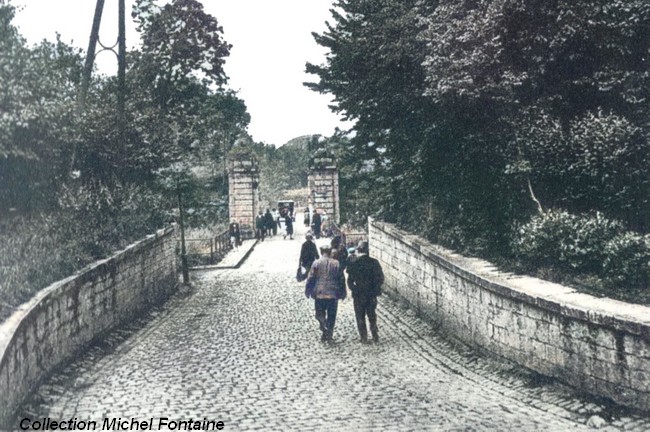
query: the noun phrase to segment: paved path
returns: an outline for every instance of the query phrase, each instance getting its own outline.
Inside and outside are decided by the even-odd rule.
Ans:
[[[597,412],[609,421],[604,430],[650,430],[650,420],[631,414],[613,413],[601,404],[574,396],[569,389],[514,366],[483,357],[463,346],[446,341],[432,326],[386,297],[380,298],[379,321],[382,343],[369,346],[358,343],[350,299],[341,303],[333,346],[321,343],[312,303],[304,298],[302,285],[293,280],[301,239],[285,240],[280,236],[258,243],[249,258],[240,268],[194,272],[192,289],[184,289],[165,305],[119,331],[48,381],[21,411],[21,417],[102,421],[106,417],[138,418],[212,419],[224,421],[225,430],[373,431],[378,430],[401,431],[572,431],[587,430],[586,420]]]

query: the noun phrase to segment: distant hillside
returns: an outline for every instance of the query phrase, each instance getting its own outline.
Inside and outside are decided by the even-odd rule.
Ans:
[[[303,136],[297,137],[290,140],[281,146],[283,148],[292,148],[297,149],[306,150],[310,139],[311,139],[312,135],[305,135]]]
[[[278,155],[283,165],[283,171],[289,178],[287,185],[287,189],[301,187],[305,187],[307,183],[310,142],[314,141],[314,135],[307,135],[294,138],[290,140],[282,146],[278,148]]]

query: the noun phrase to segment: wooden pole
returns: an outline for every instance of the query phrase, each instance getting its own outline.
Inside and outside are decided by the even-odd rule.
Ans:
[[[119,17],[118,32],[118,93],[117,97],[118,103],[118,112],[120,119],[120,127],[123,133],[124,124],[125,104],[126,83],[125,82],[126,60],[125,24],[125,0],[119,0],[118,13]]]
[[[188,284],[190,282],[189,273],[186,250],[185,238],[183,210],[182,199],[182,194],[179,186],[177,186],[177,196],[179,211],[179,221],[181,233],[181,266],[183,281],[184,284]]]
[[[82,79],[81,89],[78,100],[78,108],[80,111],[84,108],[88,90],[94,62],[96,47],[99,37],[98,33],[99,31],[105,0],[97,0],[93,22],[85,61]]]

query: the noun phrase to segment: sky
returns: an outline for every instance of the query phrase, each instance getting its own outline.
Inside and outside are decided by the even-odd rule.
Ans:
[[[223,28],[225,40],[233,46],[225,66],[230,88],[234,89],[245,102],[252,118],[248,130],[255,141],[281,145],[295,137],[312,134],[331,135],[336,127],[347,130],[352,125],[344,122],[328,108],[332,96],[316,94],[302,85],[303,81],[316,81],[315,76],[304,73],[306,61],[319,64],[324,61],[326,51],[313,40],[311,31],[322,32],[325,28],[325,21],[331,20],[330,10],[333,0],[202,0],[206,12],[216,17]],[[55,40],[58,31],[63,41],[86,50],[96,4],[96,0],[11,0],[12,4],[20,7],[14,22],[29,43],[37,43],[43,39]],[[117,38],[117,0],[105,0],[99,39],[106,46],[115,45]],[[96,63],[100,73],[115,75],[118,67],[115,55],[109,52],[102,52],[97,56]],[[127,48],[136,47],[139,41],[130,13],[133,0],[126,0],[127,16],[126,30]]]

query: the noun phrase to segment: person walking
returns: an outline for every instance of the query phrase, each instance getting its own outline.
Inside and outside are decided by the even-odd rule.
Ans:
[[[309,231],[305,237],[306,241],[302,244],[301,249],[299,261],[299,266],[304,267],[308,273],[311,268],[313,263],[319,258],[319,254],[316,246],[313,240],[313,236]]]
[[[281,209],[277,211],[277,222],[278,230],[282,230],[282,221],[284,221],[284,219],[285,215],[283,213]]]
[[[264,241],[265,235],[265,219],[262,210],[260,210],[258,215],[256,216],[255,221],[256,234],[256,238],[261,241]]]
[[[293,237],[293,223],[291,215],[287,214],[285,217],[285,224],[286,230],[285,234],[283,238],[286,239],[287,235],[292,241]]]
[[[315,210],[315,212],[313,216],[312,217],[312,230],[316,239],[319,239],[321,235],[321,229],[322,221],[321,216],[319,210]]]
[[[240,226],[238,222],[237,222],[234,218],[229,226],[229,235],[231,244],[233,248],[239,247],[241,244],[241,239]]]
[[[274,221],[273,216],[271,213],[270,209],[266,208],[266,212],[264,215],[264,222],[266,234],[269,236],[273,236],[273,229]]]
[[[333,342],[333,332],[336,320],[338,300],[346,298],[346,292],[343,275],[340,270],[338,262],[330,257],[330,247],[326,245],[320,247],[321,257],[312,264],[306,284],[305,295],[315,300],[315,317],[319,324],[321,332],[321,341],[326,342]]]
[[[337,235],[332,239],[331,244],[332,254],[332,258],[336,259],[340,264],[340,268],[342,272],[346,269],[348,261],[348,253],[346,247],[342,243],[342,237],[339,235]]]
[[[305,207],[304,212],[303,219],[305,227],[309,227],[310,225],[310,212],[309,207]]]
[[[352,294],[355,316],[361,343],[368,343],[368,334],[366,324],[366,316],[367,316],[373,340],[375,343],[379,342],[376,311],[377,303],[377,296],[381,295],[381,287],[384,282],[384,275],[381,266],[377,260],[368,256],[369,249],[367,241],[361,241],[358,246],[356,252],[357,257],[348,264],[347,271],[348,276],[347,283]]]
[[[274,207],[271,212],[273,221],[272,230],[274,236],[277,235],[279,220],[279,215],[276,209]]]

